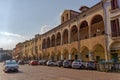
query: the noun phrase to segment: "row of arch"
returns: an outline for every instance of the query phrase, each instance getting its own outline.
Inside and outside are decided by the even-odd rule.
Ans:
[[[105,60],[105,50],[103,46],[99,44],[96,45],[92,48],[94,48],[92,52],[90,51],[88,47],[84,46],[79,54],[78,51],[76,48],[73,48],[69,51],[68,49],[64,49],[61,53],[61,51],[57,51],[57,53],[53,51],[54,52],[48,53],[50,52],[44,52],[44,57],[49,58],[47,59],[60,60],[62,55],[63,58],[61,59],[67,59],[68,60],[69,59],[74,60],[79,58],[80,60],[80,58],[85,61],[89,61],[91,57],[92,61],[93,60],[98,60],[96,61],[101,60]],[[91,53],[91,56],[90,55]]]
[[[73,25],[70,31],[68,29],[64,29],[63,32],[63,33],[58,32],[56,35],[54,34],[50,37],[44,38],[42,42],[42,47],[43,49],[56,46],[63,44],[67,44],[69,41],[71,42],[77,41],[79,40],[86,39],[90,37],[95,37],[101,35],[105,34],[104,33],[104,24],[103,19],[101,15],[98,15],[94,16],[93,20],[92,18],[91,26],[89,26],[87,21],[86,20],[82,22],[80,26],[78,27],[75,25]],[[70,40],[69,40],[69,36],[70,36]]]

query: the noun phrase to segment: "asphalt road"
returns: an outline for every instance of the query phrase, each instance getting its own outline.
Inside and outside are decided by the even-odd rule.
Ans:
[[[76,69],[62,68],[56,67],[40,66],[41,65],[36,66],[22,65],[20,67],[19,72],[15,73],[4,73],[2,70],[2,64],[0,64],[0,80],[120,80],[120,73],[109,73],[94,71],[80,70]]]

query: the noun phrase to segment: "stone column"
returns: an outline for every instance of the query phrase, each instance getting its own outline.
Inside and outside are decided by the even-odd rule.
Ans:
[[[106,62],[110,60],[110,50],[105,49],[105,60]]]
[[[71,53],[69,53],[68,58],[70,61],[72,58],[72,57]]]
[[[68,43],[71,43],[71,33],[70,28],[69,26],[68,33]]]
[[[78,59],[82,59],[82,57],[81,52],[78,52]]]
[[[63,43],[63,31],[61,29],[61,40],[60,45],[64,44]]]
[[[89,61],[93,61],[93,52],[89,52]]]
[[[62,53],[61,55],[61,60],[65,60],[62,58],[64,57]]]

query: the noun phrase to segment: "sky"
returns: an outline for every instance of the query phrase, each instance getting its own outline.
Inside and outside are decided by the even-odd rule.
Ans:
[[[15,45],[20,42],[25,42],[23,41],[28,40],[34,37],[35,34],[42,34],[51,29],[55,27],[60,24],[60,17],[62,13],[65,9],[74,10],[79,12],[79,8],[84,5],[90,7],[94,5],[99,2],[101,1],[99,0],[0,0],[0,48],[7,49],[11,49],[15,48]]]

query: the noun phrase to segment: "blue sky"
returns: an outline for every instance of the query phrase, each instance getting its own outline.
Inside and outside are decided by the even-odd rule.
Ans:
[[[79,11],[80,6],[86,5],[86,6],[90,7],[94,5],[100,1],[101,0],[0,0],[0,48],[9,49],[13,49],[18,42],[22,42],[26,40],[28,40],[33,37],[34,37],[34,35],[39,33],[40,34],[45,32],[50,29],[51,29],[57,25],[61,24],[60,23],[60,16],[62,12],[66,9],[71,9],[77,11]]]

